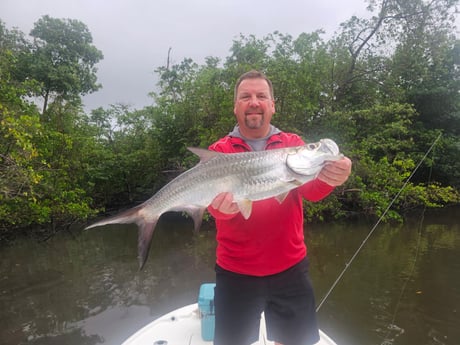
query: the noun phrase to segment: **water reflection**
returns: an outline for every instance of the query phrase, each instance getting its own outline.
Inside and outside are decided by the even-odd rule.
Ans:
[[[456,212],[449,211],[434,213],[427,216],[421,225],[419,217],[403,226],[382,225],[364,248],[329,299],[324,309],[319,314],[323,327],[331,334],[336,334],[343,344],[458,344],[460,337],[458,309],[460,305],[460,268],[457,257],[460,253],[460,231]],[[359,245],[369,230],[363,231],[358,228],[352,231],[351,226],[345,226],[341,229],[323,229],[323,235],[330,244],[325,247],[322,240],[318,243],[315,257],[320,259],[320,263],[327,260],[328,255],[345,264]],[[319,286],[316,291],[325,291],[326,277],[319,265],[315,281]],[[354,236],[353,245],[349,246],[350,241],[346,236]],[[334,251],[337,246],[344,248]]]
[[[197,236],[193,235],[191,221],[164,218],[160,223],[155,233],[148,261],[143,271],[138,272],[137,253],[137,232],[135,227],[129,226],[99,228],[73,236],[64,233],[45,243],[23,240],[11,247],[0,249],[0,331],[0,338],[4,344],[119,344],[134,331],[165,312],[195,301],[199,285],[205,281],[213,281],[215,241],[213,228],[208,226]],[[383,225],[377,230],[360,253],[319,312],[321,327],[341,345],[367,344],[457,344],[460,337],[459,323],[460,291],[460,232],[456,212],[448,210],[427,215],[420,226],[420,216],[403,226]],[[311,272],[318,300],[323,296],[348,262],[371,228],[369,223],[311,225],[306,234],[311,260]]]

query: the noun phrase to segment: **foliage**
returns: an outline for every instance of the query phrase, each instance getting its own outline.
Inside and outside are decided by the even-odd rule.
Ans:
[[[85,24],[75,20],[41,17],[31,32],[32,41],[28,41],[20,31],[7,29],[0,21],[0,225],[5,229],[37,224],[61,226],[88,217],[105,208],[118,208],[143,201],[167,182],[196,163],[198,159],[186,150],[188,146],[205,147],[229,132],[235,124],[233,114],[233,87],[238,76],[250,69],[263,70],[274,84],[277,115],[272,119],[278,128],[300,134],[309,142],[328,136],[336,140],[344,154],[353,159],[353,171],[348,181],[320,203],[306,203],[306,219],[310,221],[362,216],[381,217],[395,197],[400,194],[386,214],[387,220],[400,220],[404,213],[418,207],[437,207],[460,202],[460,142],[459,43],[453,26],[458,0],[409,1],[385,0],[368,0],[370,15],[367,19],[354,17],[341,24],[339,31],[327,41],[322,38],[323,32],[302,33],[296,37],[276,31],[261,38],[242,35],[232,42],[229,56],[224,59],[209,56],[202,65],[188,58],[176,64],[157,67],[158,91],[151,93],[156,105],[137,110],[118,104],[84,113],[81,107],[81,96],[97,90],[96,65],[102,58],[102,53],[92,45],[92,37]],[[39,111],[30,97],[43,97],[43,108]],[[424,156],[441,132],[442,136],[429,156]]]
[[[0,116],[0,212],[1,226],[14,228],[28,225],[45,224],[62,225],[96,213],[90,206],[90,201],[81,178],[83,155],[80,150],[85,148],[84,143],[93,140],[89,137],[78,134],[78,123],[76,113],[80,109],[72,107],[72,103],[63,104],[56,101],[47,113],[46,121],[40,114],[34,104],[29,101],[29,96],[41,89],[40,83],[32,78],[17,78],[17,73],[20,68],[20,57],[27,52],[28,46],[22,35],[15,31],[8,31],[0,21]]]
[[[91,160],[88,164],[85,179],[89,179],[94,187],[92,195],[97,204],[106,205],[120,204],[120,200],[127,200],[131,203],[143,199],[152,192],[151,181],[157,180],[162,168],[159,164],[159,146],[151,130],[145,130],[154,122],[154,115],[151,108],[138,111],[132,111],[124,105],[114,105],[106,110],[99,108],[92,111],[88,124],[93,130],[97,141],[94,148],[90,150]]]
[[[103,58],[102,54],[92,43],[92,36],[85,24],[77,20],[52,18],[46,15],[36,22],[30,34],[34,39],[27,53],[20,55],[19,66],[17,73],[19,78],[36,80],[40,83],[40,87],[34,95],[43,97],[43,115],[46,111],[49,101],[52,96],[60,101],[70,101],[78,99],[78,95],[84,95],[97,90],[101,87],[96,82],[96,69],[95,64]]]

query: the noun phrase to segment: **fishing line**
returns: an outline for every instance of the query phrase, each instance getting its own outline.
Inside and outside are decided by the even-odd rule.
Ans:
[[[388,327],[388,330],[381,345],[388,345],[393,343],[394,339],[389,339],[389,336],[392,330],[399,329],[395,324],[396,317],[400,307],[406,289],[409,282],[412,278],[414,274],[420,250],[421,245],[423,225],[427,208],[425,204],[424,206],[421,215],[420,223],[419,223],[415,253],[413,261],[412,266],[406,279],[404,283],[393,313],[391,321]],[[433,167],[432,163],[429,170],[428,183],[431,182]],[[432,161],[434,161],[434,150],[432,156]],[[395,335],[398,336],[399,334]]]
[[[388,330],[381,345],[389,345],[393,343],[394,339],[389,339],[389,336],[392,330],[396,330],[401,329],[395,325],[396,317],[400,307],[406,289],[409,282],[412,278],[415,271],[416,267],[417,260],[419,255],[422,236],[422,232],[425,215],[426,207],[425,205],[422,212],[421,219],[418,229],[418,233],[415,253],[411,269],[404,283],[399,296],[391,321],[388,326]],[[430,175],[431,177],[431,170]],[[395,335],[398,336],[399,334]]]
[[[441,137],[443,133],[440,133],[417,165],[412,172],[403,185],[391,201],[383,213],[367,235],[364,239],[361,244],[348,262],[346,263],[344,268],[325,295],[317,307],[315,312],[318,312],[324,303],[328,298],[352,263],[364,246],[375,230],[381,222],[391,207],[398,198],[411,179],[438,141]]]

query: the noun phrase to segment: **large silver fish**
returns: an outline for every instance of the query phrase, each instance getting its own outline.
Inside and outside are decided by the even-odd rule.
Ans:
[[[251,216],[252,201],[275,197],[281,204],[289,191],[315,178],[324,165],[329,161],[339,160],[342,156],[335,142],[329,139],[323,139],[318,142],[296,147],[285,148],[263,151],[225,154],[198,148],[188,148],[200,157],[200,163],[181,174],[166,185],[148,200],[137,206],[108,219],[97,222],[85,229],[111,224],[126,223],[135,223],[139,226],[138,248],[140,269],[146,262],[155,225],[162,214],[168,211],[184,211],[192,217],[194,221],[195,231],[200,228],[203,215],[207,207],[218,194],[224,192],[231,192],[242,214],[247,219]]]

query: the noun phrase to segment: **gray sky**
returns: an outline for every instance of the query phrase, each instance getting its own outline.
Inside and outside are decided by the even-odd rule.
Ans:
[[[296,38],[301,32],[310,32],[320,29],[326,30],[326,39],[338,29],[340,24],[354,15],[362,17],[367,16],[365,0],[172,0],[0,0],[0,18],[9,29],[16,27],[28,35],[34,24],[41,16],[47,14],[52,17],[77,19],[86,24],[92,34],[94,45],[103,52],[104,58],[98,65],[98,81],[103,85],[102,89],[84,98],[84,102],[87,110],[116,103],[124,103],[138,109],[153,102],[147,94],[155,89],[157,78],[154,72],[155,68],[166,65],[168,48],[172,47],[171,58],[173,63],[179,63],[185,58],[192,58],[196,63],[203,64],[205,56],[227,57],[233,40],[239,37],[240,33],[244,35],[253,34],[260,38],[277,30],[284,34],[289,34]]]

